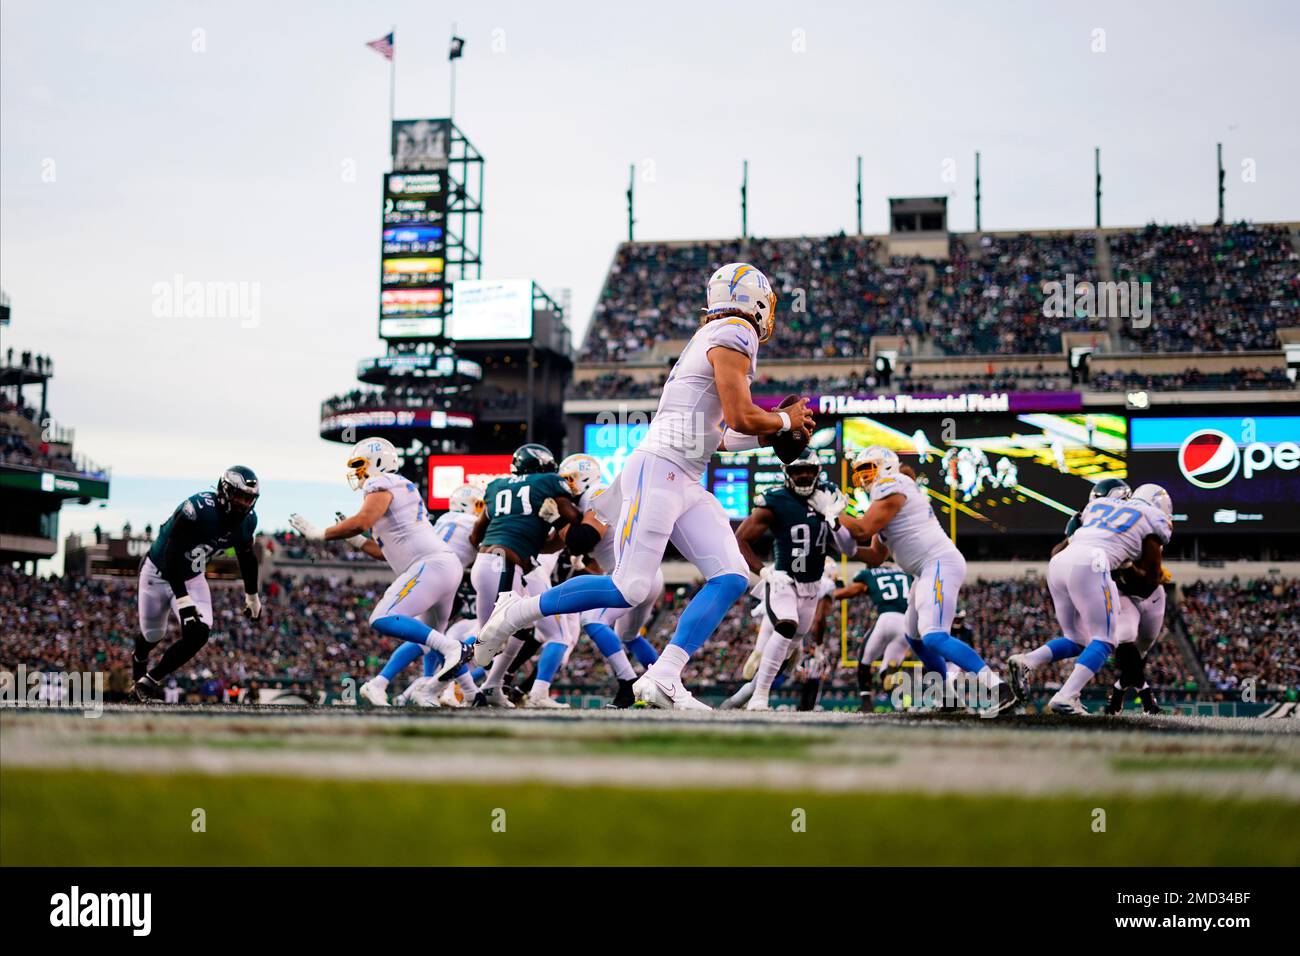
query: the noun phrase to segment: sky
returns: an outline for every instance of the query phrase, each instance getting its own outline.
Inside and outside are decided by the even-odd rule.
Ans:
[[[865,232],[886,232],[888,196],[949,195],[951,228],[973,228],[973,152],[980,150],[985,229],[1091,226],[1093,147],[1102,148],[1105,225],[1214,220],[1215,142],[1224,143],[1229,218],[1300,219],[1300,125],[1294,121],[1294,63],[1300,62],[1300,6],[1292,2],[907,2],[490,2],[74,2],[6,0],[0,6],[0,285],[13,301],[13,325],[0,331],[0,346],[53,355],[52,412],[76,430],[78,450],[111,467],[123,497],[109,506],[166,514],[176,503],[171,478],[206,486],[233,461],[257,467],[265,482],[322,494],[339,480],[341,448],[318,439],[319,400],[354,387],[357,360],[383,352],[376,333],[381,177],[388,167],[389,65],[364,44],[396,27],[397,118],[446,115],[449,104],[448,38],[454,23],[467,44],[457,72],[456,121],[485,157],[484,276],[534,279],[552,294],[571,289],[575,330],[583,330],[617,244],[627,234],[624,195],[631,164],[637,164],[637,239],[723,238],[738,235],[741,162],[748,159],[751,235],[814,235],[855,229],[855,157],[863,156]],[[252,318],[171,316],[159,301],[178,275],[185,281],[244,283]]]

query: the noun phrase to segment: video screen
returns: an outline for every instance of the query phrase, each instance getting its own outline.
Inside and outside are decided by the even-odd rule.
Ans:
[[[933,499],[937,514],[946,528],[955,507],[958,533],[1057,533],[1085,502],[1093,484],[1107,477],[1128,477],[1126,420],[1121,415],[1078,412],[1071,414],[1041,413],[967,416],[899,415],[847,418],[842,422],[843,448],[847,458],[868,445],[881,445],[896,451],[902,462],[917,471],[919,483]]]
[[[1300,416],[1261,415],[1244,417],[1179,417],[1145,416],[1131,419],[1131,484],[1153,482],[1164,486],[1173,499],[1175,527],[1198,532],[1221,532],[1263,529],[1273,532],[1296,532],[1300,527],[1300,429]]]
[[[750,493],[749,472],[747,468],[727,467],[714,469],[712,480],[712,492],[721,504],[730,519],[740,521],[748,515],[750,508]]]

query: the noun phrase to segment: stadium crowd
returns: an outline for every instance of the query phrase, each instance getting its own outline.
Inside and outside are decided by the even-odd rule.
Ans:
[[[365,624],[374,601],[382,594],[382,584],[360,584],[341,574],[292,578],[278,571],[264,583],[265,617],[255,625],[242,617],[238,588],[213,587],[215,625],[209,646],[176,677],[193,694],[224,694],[230,688],[271,684],[338,693],[346,676],[361,679],[376,672],[396,645]],[[1212,687],[1200,687],[1174,636],[1165,633],[1148,660],[1148,679],[1162,689],[1216,698],[1239,689],[1245,679],[1256,677],[1258,700],[1295,699],[1300,680],[1300,626],[1289,612],[1300,596],[1300,580],[1236,582],[1189,584],[1180,610]],[[0,571],[0,667],[66,671],[107,670],[111,687],[129,678],[131,650],[137,633],[135,581],[33,577],[7,567]],[[966,624],[985,659],[1002,672],[1009,655],[1031,649],[1059,634],[1044,579],[1024,578],[969,582],[961,593]],[[753,600],[743,599],[732,608],[714,635],[692,660],[689,682],[701,690],[735,687],[757,632]],[[610,690],[609,671],[590,641],[583,637],[557,678],[556,689]],[[695,588],[669,587],[647,630],[652,642],[662,648]],[[850,654],[857,654],[876,617],[868,600],[848,601]],[[851,694],[856,690],[853,671],[830,667],[823,688]],[[826,624],[830,660],[838,660],[839,616],[836,608]],[[1069,671],[1065,664],[1042,671],[1042,686],[1055,689]]]
[[[1190,637],[1210,683],[1221,692],[1241,691],[1244,681],[1254,678],[1257,700],[1275,699],[1289,692],[1292,700],[1300,678],[1300,623],[1294,612],[1300,597],[1300,580],[1279,578],[1242,581],[1195,582],[1185,589],[1181,612]]]
[[[1152,282],[1152,321],[1147,328],[1125,328],[1126,334],[1146,351],[1227,351],[1276,348],[1278,327],[1300,325],[1300,259],[1284,226],[1241,223],[1217,225],[1206,230],[1190,226],[1148,226],[1143,230],[1111,235],[1110,248],[1115,280]]]
[[[1300,325],[1300,262],[1286,226],[1237,223],[1203,229],[1193,226],[1156,226],[1099,235],[1091,231],[1009,235],[950,235],[948,260],[890,256],[878,239],[843,235],[809,238],[625,244],[619,247],[594,312],[579,358],[585,362],[623,361],[648,351],[664,339],[688,337],[699,324],[701,278],[722,263],[743,260],[761,264],[781,297],[777,334],[763,351],[764,358],[862,357],[872,335],[911,335],[947,355],[1059,353],[1062,331],[1092,332],[1104,340],[1111,327],[1107,317],[1076,312],[1045,316],[1046,282],[1100,281],[1097,242],[1107,243],[1113,281],[1152,282],[1152,316],[1148,328],[1121,323],[1122,334],[1145,351],[1276,349],[1278,327]]]
[[[1203,372],[1193,367],[1178,373],[1154,374],[1131,370],[1112,373],[1102,372],[1091,375],[1088,386],[1095,391],[1117,391],[1143,389],[1171,391],[1188,390],[1284,390],[1296,388],[1296,383],[1289,378],[1285,369],[1275,368],[1266,370],[1255,366],[1255,368],[1234,368],[1227,372]]]
[[[1106,332],[1106,320],[1068,315],[1054,319],[1044,316],[1044,281],[1063,281],[1070,273],[1078,280],[1096,280],[1095,236],[1088,232],[1041,235],[997,236],[985,234],[977,240],[952,235],[949,245],[950,257],[947,263],[937,263],[937,285],[926,293],[929,332],[938,348],[951,355],[1044,353],[1060,351],[1062,330]]]
[[[700,311],[700,276],[709,274],[719,264],[748,258],[760,263],[783,302],[775,338],[763,348],[766,358],[852,357],[862,354],[862,346],[872,335],[921,333],[917,305],[927,279],[917,260],[885,259],[879,240],[840,235],[824,237],[750,240],[743,249],[740,240],[676,244],[644,243],[620,245],[595,309],[580,356],[586,362],[620,361],[652,348],[660,339],[689,337],[698,327]]]

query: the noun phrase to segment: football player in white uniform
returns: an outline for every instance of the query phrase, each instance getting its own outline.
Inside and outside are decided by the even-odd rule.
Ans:
[[[459,687],[459,696],[452,694],[453,706],[470,706],[478,690],[467,665],[463,664],[448,678],[439,679],[434,676],[439,668],[441,656],[428,651],[424,655],[424,674],[410,683],[405,690],[393,700],[397,706],[412,705],[431,708],[440,707],[448,689]],[[474,643],[477,621],[473,618],[463,618],[450,625],[446,632],[447,637],[469,644]],[[408,642],[401,647],[419,647]]]
[[[991,703],[980,712],[990,717],[1009,709],[1017,702],[1013,692],[971,646],[949,633],[967,568],[965,559],[942,530],[927,496],[908,475],[901,472],[897,455],[886,447],[872,446],[860,451],[853,461],[853,482],[867,493],[871,502],[862,517],[842,519],[860,541],[871,543],[857,554],[873,567],[882,563],[891,554],[900,568],[914,579],[909,591],[906,622],[908,642],[927,670],[947,680],[947,661],[974,675],[982,689],[993,697]]]
[[[462,561],[436,536],[417,486],[398,474],[399,460],[395,447],[384,438],[368,438],[357,443],[347,461],[349,486],[365,493],[362,507],[356,514],[321,531],[297,513],[290,516],[290,523],[305,539],[343,540],[373,557],[387,561],[397,576],[371,612],[370,625],[379,633],[413,643],[437,652],[444,660],[433,676],[440,678],[451,674],[471,655],[471,646],[445,636],[433,623],[445,624],[463,573]],[[361,685],[361,697],[377,706],[387,706],[387,678],[383,674]],[[363,533],[373,529],[373,539],[367,539]]]
[[[617,561],[610,574],[576,576],[537,598],[503,593],[479,636],[481,645],[494,651],[515,631],[551,614],[640,605],[650,594],[669,541],[702,573],[706,581],[679,619],[676,633],[657,661],[634,684],[634,696],[643,703],[663,708],[706,709],[681,683],[681,672],[693,653],[705,642],[748,585],[748,572],[722,505],[699,481],[711,456],[720,448],[740,450],[758,447],[766,437],[794,431],[805,444],[814,420],[803,399],[772,413],[754,405],[750,395],[759,346],[770,338],[775,328],[776,297],[766,277],[752,265],[737,262],[718,269],[707,284],[707,305],[700,327],[685,347],[664,386],[657,411],[641,444],[629,457],[616,482],[596,500],[597,515],[615,532]]]
[[[434,532],[459,559],[465,571],[473,564],[478,552],[470,539],[472,530],[484,508],[484,491],[481,487],[467,483],[454,490],[449,497],[449,508],[434,524]],[[408,641],[395,650],[382,674],[389,682],[412,661],[424,654],[424,675],[409,685],[396,701],[399,705],[409,702],[424,706],[435,706],[446,680],[439,681],[432,678],[441,660],[440,654]],[[434,627],[463,642],[477,630],[477,622],[458,621],[448,629],[446,621],[438,618],[443,609],[441,605],[431,610],[431,623]],[[478,691],[467,665],[463,664],[450,675],[460,686],[462,694],[471,702]],[[448,615],[453,618],[458,612],[454,598]]]
[[[1159,485],[1145,484],[1126,498],[1117,486],[1113,496],[1094,497],[1082,511],[1079,527],[1050,561],[1047,580],[1063,636],[1025,655],[1014,655],[1008,662],[1018,696],[1023,696],[1028,672],[1051,660],[1069,656],[1069,645],[1081,649],[1071,675],[1047,705],[1055,714],[1088,715],[1079,694],[1104,665],[1125,631],[1121,621],[1121,597],[1112,572],[1131,561],[1137,575],[1158,583],[1162,576],[1161,555],[1172,534],[1172,500]],[[1131,618],[1128,639],[1136,642],[1140,615]]]
[[[640,629],[665,591],[661,569],[656,569],[655,576],[645,598],[635,607],[595,608],[582,611],[579,618],[582,632],[590,638],[608,662],[617,682],[617,690],[610,706],[617,709],[629,708],[634,701],[632,688],[636,675],[617,629],[622,627],[636,639]],[[594,502],[606,490],[599,462],[589,454],[573,454],[561,461],[560,473],[573,487],[586,523],[593,527],[601,537],[590,553],[590,560],[583,563],[589,573],[609,574],[617,563],[615,538],[595,510]]]

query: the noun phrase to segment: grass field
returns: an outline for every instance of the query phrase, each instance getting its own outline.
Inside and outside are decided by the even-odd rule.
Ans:
[[[42,711],[0,711],[0,863],[18,864],[163,865],[296,864],[456,865],[495,864],[933,865],[937,864],[1300,865],[1300,738],[1295,721],[1176,718],[1063,721],[1051,717],[997,721],[832,715],[516,714],[240,711],[154,708],[108,711],[99,719]]]

